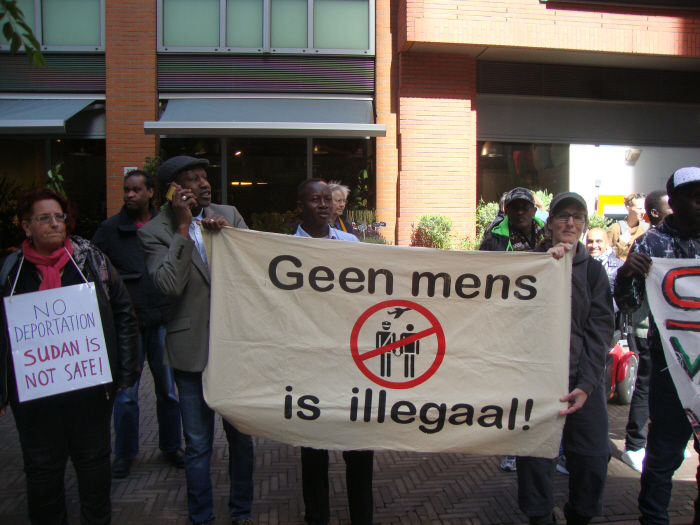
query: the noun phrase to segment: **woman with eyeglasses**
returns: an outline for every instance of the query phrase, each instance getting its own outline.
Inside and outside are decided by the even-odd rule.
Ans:
[[[547,224],[551,233],[551,239],[546,239],[535,251],[546,252],[559,259],[569,251],[573,253],[571,288],[571,328],[569,348],[561,348],[569,357],[568,393],[559,399],[567,405],[558,415],[566,417],[562,439],[562,444],[569,476],[569,500],[563,508],[567,525],[585,525],[603,512],[602,502],[610,453],[604,374],[607,351],[615,330],[612,297],[607,275],[600,262],[591,257],[579,239],[588,225],[587,202],[575,192],[559,193],[551,202]],[[519,508],[528,516],[531,525],[547,525],[557,523],[553,511],[555,504],[553,495],[555,458],[517,457],[517,467]]]
[[[624,201],[628,214],[624,220],[620,220],[610,226],[608,230],[608,236],[609,244],[613,249],[617,257],[624,261],[629,253],[631,247],[635,239],[639,237],[645,233],[649,227],[649,224],[643,220],[645,212],[645,201],[646,195],[642,193],[638,193],[625,196]]]
[[[132,386],[140,375],[138,344],[138,325],[130,299],[121,279],[106,256],[86,240],[76,236],[68,236],[74,224],[68,202],[64,197],[46,189],[35,189],[25,193],[19,198],[17,214],[26,237],[19,250],[6,258],[1,267],[0,274],[3,297],[59,288],[90,282],[94,283],[113,382],[20,402],[6,321],[4,302],[0,303],[3,336],[0,340],[0,416],[5,416],[8,401],[12,409],[21,444],[26,476],[29,522],[33,524],[67,523],[64,482],[65,469],[69,456],[76,471],[81,507],[81,524],[107,524],[111,519],[110,422],[115,391]]]
[[[330,181],[329,186],[332,194],[333,204],[333,209],[329,223],[332,228],[349,233],[353,233],[353,226],[343,215],[349,193],[349,187],[336,181]]]

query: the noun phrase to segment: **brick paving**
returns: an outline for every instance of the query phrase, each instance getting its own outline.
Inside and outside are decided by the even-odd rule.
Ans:
[[[377,452],[375,456],[374,479],[375,520],[376,525],[431,524],[455,525],[460,524],[487,525],[526,523],[526,518],[517,508],[516,474],[499,470],[500,457],[398,452]],[[176,469],[164,461],[158,448],[155,402],[150,373],[146,369],[142,382],[140,454],[135,458],[130,476],[112,482],[113,524],[187,524],[185,481],[184,471]],[[302,523],[301,470],[299,448],[256,438],[255,498],[253,513],[256,523],[269,525]],[[620,461],[628,408],[610,403],[610,434],[613,450],[604,502],[604,516],[594,522],[636,523],[639,474]],[[27,524],[24,478],[20,448],[14,422],[8,409],[8,416],[0,418],[0,524]],[[672,525],[690,524],[693,514],[693,501],[697,492],[695,474],[698,458],[694,452],[674,476],[674,490],[670,510]],[[212,466],[217,524],[230,523],[227,517],[228,482],[227,477],[227,448],[222,426],[218,420]],[[345,491],[344,464],[340,453],[332,452],[330,458],[331,525],[349,524]],[[77,488],[74,471],[69,463],[66,474],[66,491],[70,523],[79,523]],[[555,492],[559,516],[567,494],[567,476],[557,473]]]

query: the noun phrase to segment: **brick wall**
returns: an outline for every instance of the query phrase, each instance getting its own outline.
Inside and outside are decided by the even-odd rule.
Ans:
[[[398,244],[410,243],[411,225],[416,223],[419,215],[429,213],[441,213],[451,218],[454,225],[453,231],[461,236],[474,234],[475,227],[476,161],[476,116],[474,105],[476,86],[476,59],[461,55],[408,53],[400,55],[399,114],[400,151],[398,193]]]
[[[552,3],[541,4],[538,0],[506,0],[485,2],[481,0],[402,0],[406,6],[400,13],[406,18],[398,23],[406,29],[399,36],[399,49],[407,50],[413,42],[506,46],[526,48],[555,49],[618,53],[635,53],[666,56],[700,57],[700,12],[648,8],[589,6],[578,4]]]
[[[397,10],[398,0],[376,0],[376,122],[387,126],[386,137],[376,139],[376,201],[378,220],[387,222],[387,227],[382,230],[383,235],[394,244],[396,240],[397,196],[398,166],[396,90],[398,85],[398,61],[396,37],[398,15]]]
[[[142,167],[145,157],[157,155],[157,138],[151,135],[144,135],[143,122],[157,119],[158,100],[156,78],[156,0],[123,0],[119,2],[108,0],[106,6],[106,74],[107,198],[108,216],[117,212],[123,204],[122,197],[123,168],[129,166]]]

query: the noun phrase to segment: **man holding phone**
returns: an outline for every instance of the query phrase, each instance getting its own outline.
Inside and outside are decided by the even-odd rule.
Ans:
[[[167,327],[165,346],[165,364],[171,366],[179,392],[185,443],[185,466],[190,520],[196,524],[214,523],[212,484],[210,473],[210,462],[213,449],[215,414],[207,405],[204,399],[202,386],[202,373],[208,362],[210,301],[210,273],[200,227],[217,231],[226,226],[248,228],[235,207],[211,204],[211,190],[205,169],[210,163],[206,160],[179,155],[164,162],[156,174],[161,185],[172,184],[168,203],[162,213],[139,229],[138,237],[145,254],[148,271],[158,289],[172,299],[171,315]],[[232,523],[244,525],[253,523],[250,516],[253,497],[253,479],[254,451],[251,437],[241,433],[223,419],[223,425],[229,445],[229,475],[231,482],[229,507]]]

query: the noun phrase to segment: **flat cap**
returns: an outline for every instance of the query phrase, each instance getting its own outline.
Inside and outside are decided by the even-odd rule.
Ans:
[[[505,202],[506,207],[512,202],[516,200],[524,200],[530,203],[534,206],[535,202],[532,191],[526,188],[520,187],[516,187],[508,192]]]
[[[563,192],[558,194],[554,197],[550,203],[549,210],[550,215],[556,212],[558,207],[560,207],[567,201],[571,200],[582,206],[584,210],[588,213],[587,204],[585,200],[582,196],[577,193],[573,192]]]
[[[160,166],[157,172],[157,178],[162,188],[163,187],[171,183],[180,172],[196,167],[206,168],[209,164],[208,159],[199,159],[187,156],[179,156],[168,159]]]

